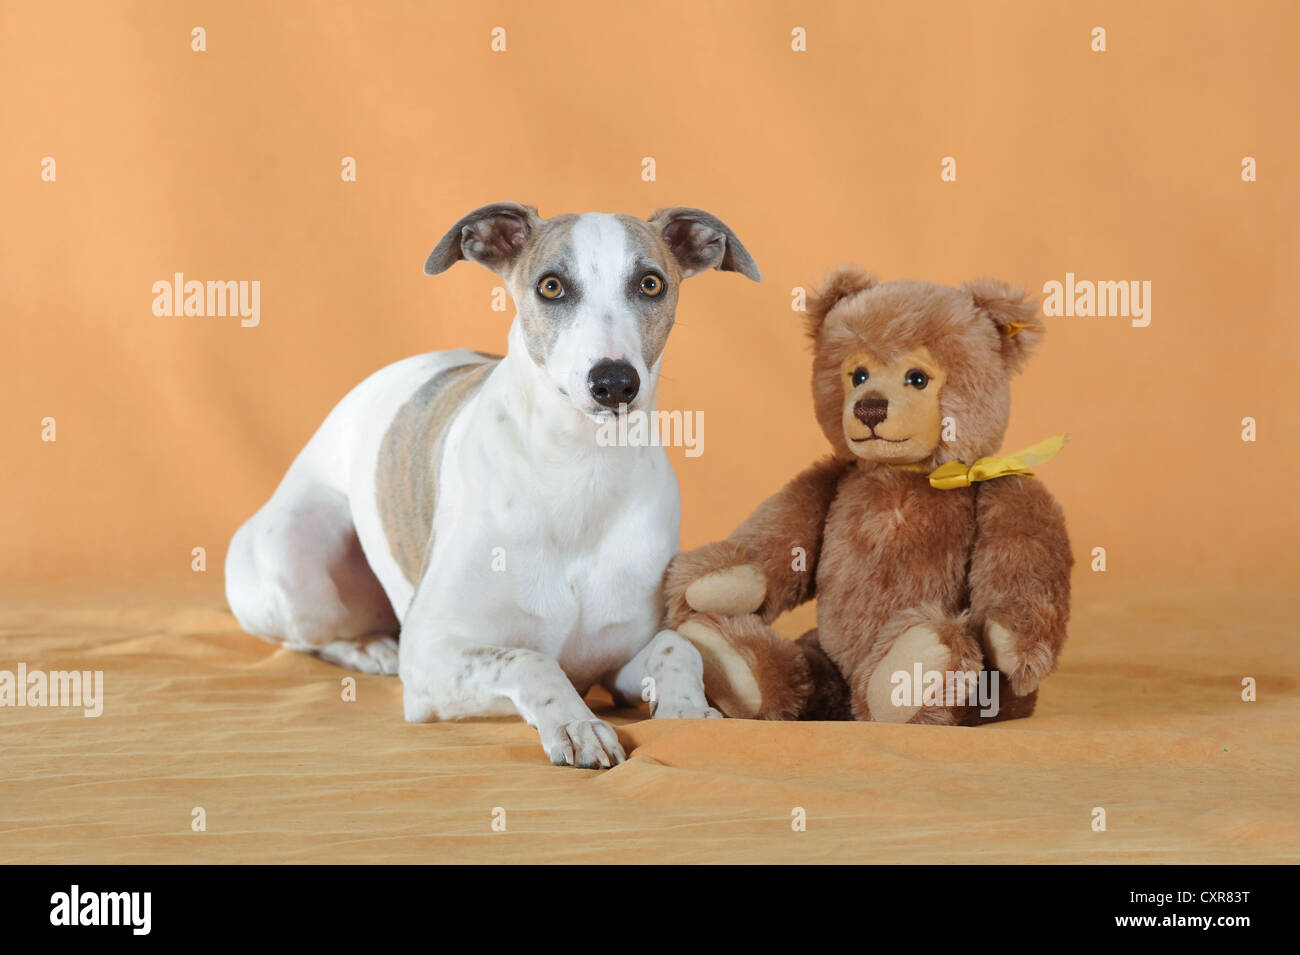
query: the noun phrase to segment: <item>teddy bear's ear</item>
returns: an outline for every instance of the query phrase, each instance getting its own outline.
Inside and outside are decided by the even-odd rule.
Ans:
[[[1038,314],[1039,304],[1037,300],[1028,296],[1024,288],[1012,287],[991,278],[979,278],[964,283],[962,289],[971,295],[976,309],[991,321],[1000,335],[1002,356],[1009,375],[1019,371],[1033,349],[1045,334],[1045,328]]]
[[[820,289],[813,291],[808,297],[806,315],[807,330],[812,337],[816,338],[826,316],[839,301],[858,292],[873,288],[879,283],[875,276],[856,266],[841,266],[828,273]]]

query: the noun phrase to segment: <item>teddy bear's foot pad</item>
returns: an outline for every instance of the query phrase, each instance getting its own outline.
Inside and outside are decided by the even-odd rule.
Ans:
[[[704,683],[707,695],[723,713],[732,718],[754,718],[762,707],[762,693],[746,655],[734,645],[723,633],[701,621],[693,619],[685,622],[678,627],[678,632],[695,646],[702,658]]]
[[[911,720],[921,708],[920,701],[915,699],[916,705],[898,705],[893,701],[894,674],[902,672],[910,682],[916,665],[920,664],[923,673],[934,671],[945,672],[951,667],[952,651],[942,641],[934,629],[927,625],[917,624],[904,631],[876,667],[867,682],[866,699],[871,719],[878,722],[905,723]]]
[[[745,614],[757,611],[765,598],[766,588],[765,580],[758,568],[751,565],[741,565],[704,575],[690,584],[685,591],[685,599],[693,610],[728,615]]]

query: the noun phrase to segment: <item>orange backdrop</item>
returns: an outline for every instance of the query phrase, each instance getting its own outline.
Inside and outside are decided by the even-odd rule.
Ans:
[[[666,3],[14,2],[0,6],[0,288],[4,309],[0,576],[10,582],[191,576],[191,548],[207,547],[209,579],[218,577],[229,533],[268,497],[290,461],[336,401],[370,371],[409,354],[450,347],[501,348],[510,318],[489,308],[496,276],[470,265],[429,280],[420,267],[433,242],[465,211],[498,198],[531,202],[545,215],[589,209],[638,213],[677,203],[707,207],[735,228],[764,270],[763,284],[712,273],[687,284],[666,359],[660,406],[705,412],[704,456],[673,455],[684,494],[683,545],[719,538],[825,447],[812,415],[805,344],[790,294],[839,262],[859,262],[882,275],[954,282],[985,273],[1038,288],[1073,271],[1081,279],[1151,281],[1152,324],[1134,329],[1125,319],[1051,318],[1045,347],[1015,387],[1009,450],[1062,430],[1072,442],[1041,474],[1064,503],[1082,569],[1093,546],[1108,549],[1107,583],[1296,584],[1299,355],[1292,291],[1300,247],[1297,9],[1289,3],[670,2]],[[152,284],[179,271],[196,280],[260,280],[261,325],[243,329],[237,319],[155,317]],[[1258,182],[1241,180],[1245,156],[1258,160]],[[1257,419],[1258,441],[1240,439],[1245,416]],[[355,156],[358,181],[343,182],[340,163]],[[40,440],[45,417],[57,419],[57,442]],[[942,158],[956,159],[957,181],[941,181]],[[506,52],[492,52],[492,28],[505,28]],[[206,52],[191,50],[193,27],[206,30]],[[1107,30],[1105,53],[1090,49],[1096,26]],[[806,29],[807,51],[792,51],[793,28]],[[642,181],[643,158],[656,159],[657,180]],[[56,180],[42,180],[43,159],[55,159]]]

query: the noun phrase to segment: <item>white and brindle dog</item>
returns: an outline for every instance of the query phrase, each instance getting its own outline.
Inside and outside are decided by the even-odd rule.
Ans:
[[[597,438],[599,428],[620,412],[653,410],[661,361],[683,278],[711,269],[736,271],[758,281],[758,267],[729,227],[705,211],[683,207],[655,212],[648,220],[608,214],[563,215],[543,221],[530,206],[501,202],[472,212],[451,228],[428,257],[424,272],[436,276],[464,258],[500,273],[517,306],[504,358],[463,350],[430,353],[395,363],[367,378],[338,404],[293,463],[273,496],[232,538],[226,564],[227,600],[242,626],[255,635],[359,671],[401,675],[406,720],[414,722],[517,713],[538,730],[553,763],[606,768],[625,759],[616,731],[591,713],[583,695],[599,682],[621,702],[638,701],[649,684],[653,717],[718,717],[705,698],[699,652],[673,630],[661,630],[661,577],[678,546],[680,503],[677,481],[662,447],[605,447]]]

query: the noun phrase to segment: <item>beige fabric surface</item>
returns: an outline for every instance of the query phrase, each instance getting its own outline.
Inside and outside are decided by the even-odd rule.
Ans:
[[[106,706],[97,720],[66,709],[0,709],[0,861],[61,863],[218,862],[1240,862],[1295,861],[1298,853],[1296,720],[1300,698],[1294,655],[1296,598],[1291,592],[1113,594],[1100,580],[1084,579],[1062,668],[1046,682],[1039,713],[1031,719],[983,728],[653,720],[600,703],[618,728],[630,760],[610,772],[556,768],[547,763],[534,731],[515,719],[410,726],[402,721],[397,679],[357,675],[357,702],[340,699],[344,671],[242,634],[209,577],[192,586],[113,592],[50,587],[7,596],[0,612],[0,668],[103,669]],[[812,618],[807,607],[780,626],[793,634]],[[1258,702],[1241,701],[1241,679],[1256,678]],[[206,832],[190,831],[193,808],[206,810]],[[1106,832],[1091,830],[1093,807],[1106,810]],[[807,812],[807,830],[791,829],[796,806]],[[505,810],[506,832],[490,829],[496,808]]]

